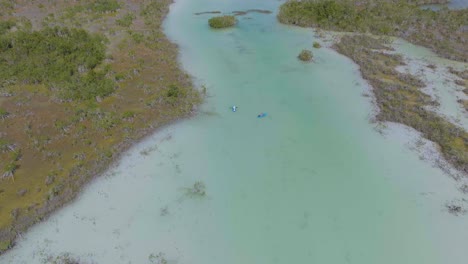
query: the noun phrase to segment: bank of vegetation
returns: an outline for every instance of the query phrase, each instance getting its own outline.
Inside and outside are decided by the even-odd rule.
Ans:
[[[231,15],[226,15],[222,16],[217,16],[213,17],[208,20],[209,26],[212,28],[219,29],[232,27],[236,25],[237,21],[236,17]]]
[[[8,0],[7,9],[1,9],[0,25],[0,253],[13,246],[15,237],[34,223],[41,221],[57,208],[74,198],[84,185],[104,170],[126,149],[133,143],[158,128],[180,118],[189,116],[201,101],[199,93],[195,90],[188,75],[180,69],[177,59],[177,48],[163,34],[161,26],[164,17],[167,13],[170,0],[118,1],[114,0],[52,1],[20,1]]]
[[[417,130],[426,138],[438,144],[445,159],[461,171],[468,173],[468,133],[462,128],[455,125],[429,110],[428,106],[436,104],[430,97],[420,90],[426,85],[415,76],[397,71],[395,67],[405,65],[402,56],[395,54],[389,54],[390,47],[386,46],[384,41],[369,36],[355,35],[353,36],[345,36],[333,46],[338,52],[350,58],[359,65],[363,78],[367,80],[373,88],[377,104],[381,108],[376,118],[380,121],[388,121],[404,124]]]
[[[455,75],[459,78],[454,81],[456,85],[457,85],[463,88],[462,92],[467,96],[468,96],[468,70],[457,70],[452,67],[449,67],[448,69],[450,73],[454,74]],[[468,100],[466,99],[459,99],[458,101],[467,112],[468,112]]]
[[[420,8],[419,4],[434,3],[430,0],[356,0],[290,0],[281,6],[278,16],[279,20],[284,23],[307,27],[316,27],[327,30],[366,33],[371,33],[377,35],[394,36],[403,38],[413,43],[427,47],[446,58],[468,62],[468,31],[466,30],[468,18],[468,9],[454,10],[444,9],[437,11]]]
[[[302,61],[307,62],[311,61],[313,58],[313,56],[312,51],[304,49],[304,50],[301,51],[298,56],[298,59]]]
[[[420,8],[419,4],[429,4],[440,1],[424,0],[335,0],[304,0],[300,1],[290,0],[283,4],[278,15],[279,22],[307,27],[314,27],[327,30],[353,32],[342,37],[334,46],[337,51],[350,58],[359,65],[363,76],[372,86],[380,110],[377,116],[378,120],[402,123],[417,130],[426,138],[438,144],[441,152],[445,159],[461,171],[468,174],[468,135],[465,130],[450,122],[427,108],[437,103],[420,90],[426,85],[415,76],[399,72],[395,68],[404,64],[402,56],[390,53],[391,48],[382,40],[390,36],[400,37],[414,43],[430,48],[437,53],[445,57],[460,61],[468,61],[468,33],[466,29],[468,18],[468,9],[458,10],[443,9],[439,11],[428,10]],[[369,37],[369,33],[383,38]],[[460,78],[464,72],[455,72]]]

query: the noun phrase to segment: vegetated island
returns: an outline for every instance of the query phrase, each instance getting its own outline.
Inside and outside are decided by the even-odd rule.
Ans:
[[[304,49],[304,50],[301,51],[298,56],[298,59],[302,61],[307,62],[311,61],[313,58],[313,56],[312,51]]]
[[[425,3],[429,1],[367,0],[340,0],[336,1],[322,0],[305,0],[301,1],[288,1],[281,6],[278,18],[280,22],[302,26],[308,26],[329,30],[365,33],[369,32],[377,35],[402,37],[413,43],[428,47],[442,56],[460,61],[468,61],[468,49],[466,25],[468,18],[468,9],[458,10],[444,10],[436,12],[431,10],[422,10],[412,2]],[[359,65],[363,76],[372,86],[380,111],[377,116],[377,120],[402,123],[415,129],[428,139],[438,144],[441,152],[445,159],[462,172],[468,175],[468,133],[462,128],[446,120],[425,107],[437,103],[432,101],[430,97],[420,90],[425,86],[423,81],[412,75],[398,72],[395,68],[404,64],[402,56],[395,54],[389,54],[390,47],[386,45],[384,40],[366,35],[360,34],[344,35],[334,47],[338,52],[350,58]]]
[[[114,0],[52,1],[1,1],[0,21],[0,253],[12,247],[16,236],[24,232],[29,226],[44,219],[54,210],[75,197],[85,183],[106,169],[130,145],[158,128],[176,120],[191,115],[201,100],[201,95],[194,88],[188,75],[179,68],[176,45],[168,40],[160,27],[172,0],[118,1]]]
[[[219,29],[233,27],[237,22],[237,18],[236,20],[235,16],[227,15],[223,15],[225,16],[219,16],[213,17],[208,20],[209,26],[212,28]]]

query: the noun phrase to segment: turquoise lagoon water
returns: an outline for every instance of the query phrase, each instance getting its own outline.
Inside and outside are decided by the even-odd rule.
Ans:
[[[411,132],[399,128],[381,135],[369,121],[374,108],[369,98],[362,96],[368,89],[354,63],[326,47],[315,51],[315,63],[300,63],[295,57],[304,48],[310,48],[314,39],[312,31],[278,24],[274,14],[251,14],[239,18],[239,25],[232,29],[215,31],[206,26],[209,15],[195,16],[194,12],[217,10],[225,12],[254,8],[276,10],[281,2],[253,0],[178,0],[172,7],[165,25],[166,33],[181,47],[181,63],[200,85],[206,85],[209,95],[198,116],[163,129],[134,147],[107,173],[91,184],[74,203],[60,210],[47,221],[36,226],[23,236],[15,248],[0,258],[0,263],[40,263],[48,256],[67,252],[88,263],[150,263],[149,255],[163,252],[168,263],[213,264],[329,263],[388,264],[446,263],[457,264],[467,263],[468,220],[466,216],[455,217],[444,210],[444,203],[462,198],[455,181],[427,162],[423,161],[407,146]],[[206,197],[197,198],[186,196],[186,189],[199,180],[206,185]],[[268,112],[268,117],[261,119],[255,118],[259,112]],[[239,107],[236,113],[231,112],[229,107],[234,104]]]
[[[468,0],[451,0],[449,3],[445,4],[444,4],[424,5],[423,8],[427,8],[435,10],[439,10],[442,8],[446,7],[450,9],[461,9],[468,8]]]

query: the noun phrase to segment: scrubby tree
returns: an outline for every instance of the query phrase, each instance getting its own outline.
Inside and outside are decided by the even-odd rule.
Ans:
[[[9,111],[8,113],[5,109],[1,108],[0,109],[0,119],[5,120],[9,115]]]
[[[1,178],[3,179],[7,179],[10,178],[14,180],[14,174],[18,168],[18,165],[13,162],[9,162],[4,168],[4,173],[3,173]]]

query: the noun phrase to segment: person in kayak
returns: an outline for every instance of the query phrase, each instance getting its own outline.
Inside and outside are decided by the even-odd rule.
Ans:
[[[259,118],[262,118],[267,116],[267,113],[260,113],[260,115],[259,113],[257,117]]]

